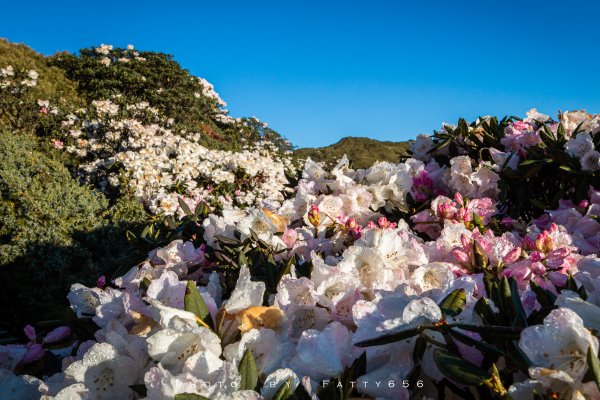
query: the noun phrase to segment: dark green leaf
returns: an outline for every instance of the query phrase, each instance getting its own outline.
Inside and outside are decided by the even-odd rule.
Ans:
[[[443,314],[451,317],[455,317],[461,313],[465,309],[466,303],[466,293],[464,289],[460,288],[455,290],[446,296],[442,301],[439,306]]]
[[[452,329],[448,332],[457,340],[463,343],[476,348],[481,351],[485,354],[489,353],[499,355],[503,355],[502,351],[495,346],[487,343],[481,340],[474,339],[469,336],[462,333],[458,331]]]
[[[193,281],[187,281],[186,292],[184,298],[184,309],[195,314],[198,318],[208,325],[210,328],[214,330],[214,325],[209,311],[202,297]]]
[[[543,307],[553,307],[556,300],[556,296],[548,290],[543,288],[538,285],[533,281],[530,282],[530,287],[536,295],[536,298],[539,304]]]
[[[294,395],[294,391],[292,388],[292,377],[290,377],[279,387],[273,398],[273,400],[285,400],[292,399]]]
[[[467,385],[473,385],[478,386],[484,383],[484,381],[490,379],[490,375],[485,371],[465,360],[442,349],[438,348],[434,350],[433,358],[435,363],[438,368],[445,376],[454,381]]]
[[[597,356],[594,352],[592,346],[589,345],[587,355],[587,362],[590,369],[594,378],[594,381],[600,390],[600,361]]]
[[[504,338],[511,339],[519,339],[521,331],[524,329],[519,327],[499,326],[482,325],[460,324],[451,324],[448,326],[458,328],[474,332],[479,333],[489,334]]]
[[[183,199],[180,197],[178,197],[178,201],[180,208],[184,211],[185,215],[189,217],[194,215],[190,209]]]
[[[238,241],[240,240],[230,238],[225,236],[219,235],[214,235],[214,238],[219,242],[226,245],[238,246],[242,245],[242,242]]]
[[[412,328],[408,329],[398,332],[381,336],[377,338],[365,340],[357,343],[356,342],[355,346],[360,347],[366,347],[382,345],[396,342],[410,338],[417,335],[425,330],[429,328],[433,328],[433,325],[428,325],[424,326],[420,326],[416,328]]]
[[[258,382],[258,372],[253,355],[250,349],[247,349],[242,358],[240,362],[238,370],[241,376],[240,390],[254,390]]]
[[[184,393],[182,394],[176,394],[174,398],[176,400],[209,400],[209,399],[203,396],[197,394],[189,393]]]

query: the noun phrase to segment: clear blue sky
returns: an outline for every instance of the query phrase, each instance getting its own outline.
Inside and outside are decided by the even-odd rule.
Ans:
[[[600,35],[597,23],[600,7],[592,2],[514,1],[410,1],[223,1],[167,2],[107,0],[103,1],[6,2],[2,7],[0,37],[27,44],[42,53],[51,54],[59,50],[73,51],[102,43],[124,46],[132,42],[138,49],[168,52],[194,74],[208,79],[228,104],[233,116],[256,116],[300,146],[318,146],[330,144],[345,136],[367,136],[383,140],[404,140],[438,128],[442,122],[455,122],[460,115],[469,118],[489,114],[524,114],[531,106],[553,115],[558,110],[581,108],[600,113]]]

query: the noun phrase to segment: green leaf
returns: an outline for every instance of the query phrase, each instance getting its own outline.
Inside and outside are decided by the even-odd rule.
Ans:
[[[548,290],[541,287],[532,280],[530,283],[530,287],[536,295],[536,298],[539,304],[543,307],[553,307],[556,301],[556,297],[553,293]]]
[[[250,349],[247,349],[242,358],[240,362],[238,370],[241,376],[240,390],[254,390],[258,382],[258,372],[253,355]]]
[[[183,393],[181,394],[176,394],[174,398],[176,400],[209,400],[209,399],[203,396],[197,394],[189,393]]]
[[[599,389],[600,389],[600,361],[597,356],[594,352],[591,345],[588,347],[587,358],[587,362],[590,369],[594,378],[594,380]]]
[[[209,311],[202,297],[193,281],[187,281],[186,292],[184,298],[184,307],[185,311],[193,312],[196,316],[214,330],[214,325]]]
[[[193,216],[193,213],[185,202],[181,197],[178,197],[178,203],[180,207],[184,212],[186,216]]]
[[[528,369],[533,365],[527,356],[521,349],[518,345],[518,341],[507,341],[505,349],[506,359],[508,360],[513,364],[517,366],[522,373],[526,374],[528,373]]]
[[[420,363],[424,355],[425,351],[427,347],[427,341],[421,337],[420,337],[416,340],[412,355],[413,362],[416,364]]]
[[[294,392],[291,385],[292,385],[292,377],[290,377],[279,387],[273,398],[273,400],[285,400],[292,399],[294,395]]]
[[[566,165],[560,165],[560,167],[559,168],[567,172],[572,173],[576,173],[578,172],[574,170]]]
[[[496,323],[496,318],[490,302],[487,298],[481,297],[476,303],[474,308],[476,313],[482,318],[483,322],[487,325],[492,325]]]
[[[544,160],[534,159],[529,159],[531,160],[526,160],[520,163],[519,166],[524,166],[536,164],[541,162]]]
[[[520,334],[523,328],[519,327],[500,326],[482,325],[460,324],[449,324],[450,327],[454,327],[473,332],[493,335],[507,339],[520,339]]]
[[[503,355],[503,353],[500,349],[493,345],[487,343],[481,340],[477,340],[470,337],[458,331],[450,329],[449,334],[459,341],[472,347],[474,347],[481,351],[484,354],[490,354]]]
[[[362,341],[355,344],[356,347],[366,347],[382,345],[396,342],[410,338],[415,336],[422,332],[426,329],[433,328],[433,325],[426,325],[415,328],[408,329],[398,332],[381,336],[377,338]]]
[[[464,311],[466,304],[466,293],[464,289],[460,288],[455,290],[446,296],[442,301],[439,306],[443,314],[451,317],[455,317]]]
[[[443,349],[438,348],[434,350],[433,358],[436,365],[443,374],[450,379],[465,385],[473,385],[477,386],[482,385],[485,381],[490,379],[491,377],[488,373],[460,357],[454,355]]]
[[[572,275],[569,274],[567,280],[566,284],[565,289],[568,290],[575,292],[579,291],[576,283]]]
[[[527,316],[523,307],[521,300],[519,296],[519,292],[516,280],[511,277],[508,281],[511,290],[511,294],[512,304],[515,314],[515,318],[513,321],[513,326],[527,326]]]
[[[488,258],[486,254],[485,250],[480,243],[476,240],[473,241],[473,246],[472,253],[474,257],[475,265],[482,269],[486,269],[488,265]]]
[[[237,246],[241,246],[243,244],[239,240],[220,235],[214,235],[214,238],[220,243],[227,245]]]

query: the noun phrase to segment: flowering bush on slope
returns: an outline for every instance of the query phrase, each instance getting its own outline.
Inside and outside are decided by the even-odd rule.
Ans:
[[[379,399],[426,398],[599,399],[600,365],[598,357],[599,307],[600,196],[594,159],[597,117],[580,112],[562,114],[557,123],[532,110],[526,120],[482,118],[472,124],[461,121],[455,129],[447,126],[432,137],[419,137],[413,147],[413,156],[398,164],[380,162],[367,169],[351,170],[344,158],[330,172],[308,159],[292,197],[245,208],[226,204],[217,214],[204,207],[183,207],[185,230],[173,226],[182,238],[152,251],[146,260],[110,282],[101,278],[95,288],[74,284],[68,298],[80,321],[62,326],[26,327],[27,344],[0,346],[0,384],[12,398],[149,398],[281,399],[300,398],[341,399],[359,395]],[[516,181],[547,190],[531,193],[533,201],[523,202]],[[60,371],[49,375],[42,370],[49,360],[60,360]],[[94,322],[98,328],[92,340],[80,324]],[[561,194],[555,201],[551,185]]]
[[[252,143],[261,139],[274,143],[282,150],[291,149],[290,143],[264,124],[258,122],[253,118],[232,118],[225,107],[227,106],[207,80],[192,75],[175,61],[172,56],[163,53],[137,50],[131,45],[126,48],[118,48],[104,44],[99,46],[80,50],[78,54],[59,53],[49,58],[49,64],[57,67],[64,71],[66,77],[78,83],[77,90],[90,103],[96,100],[110,99],[123,105],[135,104],[145,102],[173,121],[175,131],[201,132],[200,144],[208,147],[229,150],[241,148],[240,138]]]
[[[238,151],[208,149],[200,144],[201,133],[174,132],[171,128],[173,123],[161,116],[158,110],[144,102],[122,107],[110,100],[94,101],[89,109],[81,109],[66,116],[62,123],[61,147],[79,160],[79,174],[88,182],[94,184],[111,198],[120,191],[131,192],[147,206],[152,213],[166,215],[183,214],[177,199],[182,198],[193,209],[201,200],[215,205],[234,203],[239,206],[259,204],[265,199],[281,201],[288,181],[286,177],[294,168],[290,159],[270,142],[257,142]]]

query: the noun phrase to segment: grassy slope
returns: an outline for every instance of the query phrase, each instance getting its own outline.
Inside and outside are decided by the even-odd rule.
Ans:
[[[23,44],[10,43],[6,39],[0,38],[0,68],[4,68],[11,64],[15,69],[23,68],[27,70],[32,69],[37,71],[40,75],[38,80],[38,84],[34,90],[40,99],[54,99],[60,101],[61,98],[67,102],[78,104],[82,104],[78,97],[76,84],[67,79],[61,69],[49,66],[46,58],[40,54]]]
[[[295,155],[299,158],[303,159],[309,157],[316,161],[334,162],[342,157],[345,153],[354,168],[366,168],[370,166],[377,160],[381,161],[398,162],[401,156],[406,154],[409,147],[409,142],[402,142],[380,141],[363,137],[347,137],[342,139],[338,142],[329,146],[317,148],[302,148],[295,151]]]

